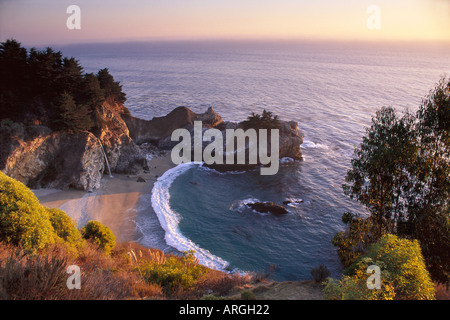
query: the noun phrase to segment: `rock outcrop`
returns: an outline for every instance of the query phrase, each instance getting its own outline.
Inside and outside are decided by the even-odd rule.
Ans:
[[[246,205],[250,208],[258,212],[263,213],[270,213],[278,215],[282,214],[286,214],[288,213],[287,209],[282,206],[276,204],[272,202],[256,202],[254,203],[247,203]]]
[[[147,143],[151,143],[160,148],[169,150],[179,143],[179,141],[172,141],[171,138],[172,133],[175,129],[184,128],[190,131],[192,139],[192,146],[194,143],[194,121],[202,121],[203,129],[215,128],[222,132],[225,151],[226,129],[241,129],[246,130],[244,122],[226,122],[210,107],[206,112],[201,114],[195,113],[185,107],[178,107],[164,117],[156,117],[151,120],[144,120],[128,115],[123,116],[130,132],[130,136],[136,144]],[[279,121],[280,126],[279,130],[279,158],[287,157],[296,160],[302,159],[302,155],[300,146],[303,141],[303,134],[295,121]],[[255,165],[241,164],[213,164],[209,166],[220,171],[235,170],[247,170],[255,167]],[[203,141],[203,149],[210,143]],[[268,150],[272,149],[269,140]]]
[[[19,130],[12,132],[6,132],[3,127],[1,131],[2,139],[0,150],[0,165],[4,173],[32,188],[48,187],[53,188],[72,188],[84,190],[92,190],[99,187],[102,174],[105,168],[103,152],[97,138],[91,132],[64,133],[60,132],[53,133],[48,128],[39,126],[31,127],[20,126]]]
[[[134,142],[138,144],[147,143],[151,143],[161,148],[169,149],[172,145],[170,141],[170,137],[173,131],[179,128],[192,128],[194,121],[202,121],[204,127],[215,127],[221,123],[222,123],[222,118],[210,107],[205,113],[201,114],[194,113],[188,107],[178,107],[165,116],[161,117],[155,117],[150,120],[145,120],[134,117],[130,115],[123,115],[123,118],[128,128],[130,136]]]
[[[104,102],[96,111],[97,128],[92,131],[69,132],[63,131],[54,132],[47,127],[36,124],[22,124],[3,121],[0,127],[0,170],[11,177],[20,181],[32,188],[46,187],[59,188],[74,188],[84,190],[93,190],[99,187],[102,175],[106,172],[108,163],[113,173],[135,174],[142,170],[149,170],[145,151],[150,143],[160,149],[170,149],[179,142],[171,140],[172,132],[176,129],[183,128],[194,131],[194,121],[201,121],[204,128],[214,128],[220,130],[224,136],[227,129],[242,128],[242,123],[225,122],[211,107],[204,113],[198,114],[185,107],[178,107],[164,117],[156,117],[149,121],[133,117],[123,105]],[[300,146],[303,140],[303,135],[295,122],[280,121],[280,143],[279,156],[301,159],[301,151]],[[241,169],[248,169],[255,166],[237,165]],[[224,170],[236,170],[233,166],[226,165]]]
[[[136,174],[139,170],[147,168],[146,157],[130,137],[128,129],[122,117],[128,111],[123,105],[103,103],[96,116],[100,126],[94,132],[82,131],[73,133],[61,131],[53,132],[47,127],[38,125],[13,123],[8,125],[4,123],[0,129],[1,138],[0,145],[0,169],[9,176],[25,184],[31,188],[38,188],[42,187],[63,189],[72,188],[90,191],[97,189],[100,185],[101,178],[106,169],[105,152],[112,172]]]

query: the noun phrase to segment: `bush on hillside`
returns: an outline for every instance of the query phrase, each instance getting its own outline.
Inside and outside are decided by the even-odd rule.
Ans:
[[[340,280],[329,280],[325,289],[325,296],[329,299],[345,300],[350,299],[389,299],[430,300],[435,298],[435,290],[429,273],[426,267],[419,243],[415,240],[401,239],[394,235],[387,234],[369,248],[367,253],[356,260],[345,272],[345,276]],[[381,272],[381,289],[367,289],[367,281],[369,275],[365,272],[370,265],[375,265],[379,267]]]
[[[74,245],[78,244],[81,238],[81,234],[76,225],[75,221],[71,218],[63,211],[57,208],[53,208],[51,209],[47,208],[47,212],[49,213],[49,218],[54,230],[59,237],[69,244]]]
[[[56,240],[56,235],[53,227],[50,221],[48,211],[41,205],[32,191],[23,184],[11,178],[0,172],[0,241],[20,246],[25,249],[35,250],[44,248],[48,244],[52,243]]]
[[[81,230],[84,239],[88,240],[96,244],[106,253],[110,253],[113,248],[115,247],[116,241],[115,235],[113,233],[110,229],[99,222],[100,221],[90,220]]]
[[[206,267],[199,265],[192,252],[188,252],[182,257],[178,257],[172,256],[168,258],[162,263],[155,261],[150,261],[140,269],[145,280],[150,283],[156,283],[163,287],[167,294],[171,295],[182,289],[186,290],[190,289],[195,285],[197,280],[207,271]]]

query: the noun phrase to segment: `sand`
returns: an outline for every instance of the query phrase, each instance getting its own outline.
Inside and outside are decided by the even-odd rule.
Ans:
[[[74,190],[40,189],[33,191],[38,198],[42,205],[52,208],[59,208],[64,211],[77,222],[80,228],[90,220],[96,220],[109,227],[115,235],[118,242],[136,241],[138,236],[134,219],[137,213],[136,206],[141,195],[146,194],[151,194],[154,182],[166,171],[174,166],[170,157],[170,153],[167,154],[153,157],[149,164],[149,172],[136,175],[113,174],[112,178],[105,174],[102,179],[100,188],[93,192],[89,192]],[[143,178],[146,182],[137,182],[139,177]]]

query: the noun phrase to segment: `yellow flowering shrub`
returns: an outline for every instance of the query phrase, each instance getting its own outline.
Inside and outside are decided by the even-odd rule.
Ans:
[[[32,191],[23,184],[15,180],[0,172],[0,241],[20,246],[25,249],[35,250],[44,248],[47,244],[54,243],[56,238],[56,234],[50,221],[48,211],[41,205]]]
[[[435,296],[435,290],[431,279],[426,267],[418,241],[398,238],[396,235],[387,234],[369,248],[368,253],[358,259],[345,271],[345,275],[339,280],[329,278],[324,289],[325,298],[335,300],[388,300],[397,299],[420,300],[432,300]],[[367,279],[371,276],[367,272],[367,268],[372,265],[378,266],[381,272],[380,276],[381,284],[381,289],[369,289],[367,285]]]

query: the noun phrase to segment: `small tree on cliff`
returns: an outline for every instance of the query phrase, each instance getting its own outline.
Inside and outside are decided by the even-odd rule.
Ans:
[[[108,68],[105,68],[98,71],[97,75],[101,89],[104,90],[105,98],[111,102],[117,102],[123,104],[126,100],[125,93],[122,92],[122,87],[119,82],[115,81],[113,77],[109,72]]]

